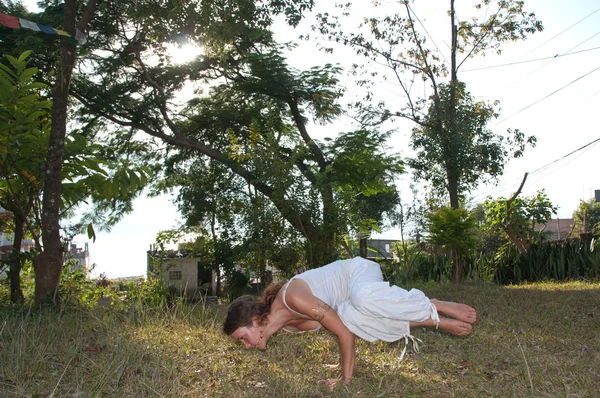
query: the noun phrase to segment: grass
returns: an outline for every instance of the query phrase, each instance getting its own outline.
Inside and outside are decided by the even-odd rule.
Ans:
[[[370,343],[358,341],[355,377],[349,386],[339,386],[332,393],[318,381],[337,375],[337,371],[327,369],[322,365],[336,363],[338,357],[335,339],[326,332],[298,335],[278,334],[270,340],[266,351],[246,351],[222,334],[219,328],[225,306],[178,305],[172,308],[120,311],[112,311],[101,308],[89,311],[66,310],[60,313],[45,311],[24,311],[9,307],[0,309],[0,397],[91,397],[102,396],[161,397],[185,396],[198,397],[391,397],[406,396],[449,397],[507,396],[528,397],[596,397],[600,388],[600,284],[589,282],[541,283],[503,287],[491,284],[437,285],[420,286],[430,297],[469,303],[477,309],[479,318],[472,335],[467,338],[458,338],[435,331],[420,329],[412,330],[413,335],[424,341],[418,353],[410,349],[402,363],[397,361],[404,343]]]

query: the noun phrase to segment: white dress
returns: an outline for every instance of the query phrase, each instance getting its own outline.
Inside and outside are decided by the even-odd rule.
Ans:
[[[437,326],[439,318],[436,308],[421,290],[413,289],[408,291],[384,281],[379,264],[359,257],[348,260],[340,260],[316,269],[310,270],[296,276],[292,280],[296,278],[304,280],[312,290],[312,294],[334,308],[342,321],[350,331],[359,337],[371,342],[379,340],[390,342],[404,338],[407,343],[410,337],[410,322],[422,322],[432,318]],[[284,304],[287,306],[285,295],[288,286],[285,284],[282,296]]]

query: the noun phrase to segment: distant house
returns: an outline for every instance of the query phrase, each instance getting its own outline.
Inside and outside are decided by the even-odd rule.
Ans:
[[[65,254],[65,260],[69,265],[69,271],[72,272],[77,270],[82,269],[88,270],[90,265],[90,256],[88,247],[88,243],[85,243],[83,247],[78,247],[77,243],[71,243],[68,250]],[[68,260],[73,260],[69,262]]]
[[[148,275],[155,274],[165,282],[166,286],[178,292],[187,296],[204,295],[206,294],[215,296],[217,292],[216,273],[207,267],[200,257],[194,256],[194,254],[177,251],[169,251],[160,253],[151,247],[147,254],[147,271]]]
[[[14,234],[10,234],[8,235],[0,233],[0,260],[6,260],[12,251],[13,249]],[[33,248],[34,248],[34,241],[30,239],[24,239],[21,243],[21,253],[26,252]],[[6,219],[12,217],[12,213],[11,213],[0,206],[0,219]],[[8,268],[8,264],[0,262],[0,279],[3,279],[6,275],[6,271]]]
[[[396,258],[396,256],[392,249],[393,243],[398,242],[398,240],[384,239],[370,239],[367,243],[368,247],[367,254],[367,258],[378,259],[392,259]]]
[[[537,231],[541,231],[545,235],[547,239],[552,240],[561,240],[566,238],[570,235],[572,230],[575,223],[574,219],[570,218],[566,219],[560,219],[559,218],[550,220],[545,224],[536,224],[533,228]]]

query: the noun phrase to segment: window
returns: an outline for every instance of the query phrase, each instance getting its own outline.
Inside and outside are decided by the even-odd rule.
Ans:
[[[385,249],[386,253],[390,253],[390,244],[385,244]]]
[[[169,271],[169,280],[172,281],[177,280],[181,280],[182,278],[182,272],[180,271]]]

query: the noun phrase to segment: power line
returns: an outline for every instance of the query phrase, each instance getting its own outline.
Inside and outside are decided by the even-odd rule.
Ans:
[[[541,172],[557,162],[559,162],[576,153],[590,147],[596,143],[600,142],[600,138],[598,138],[574,150],[569,153],[558,158],[550,162],[545,165],[538,168],[529,174],[531,176]],[[474,195],[472,199],[476,200],[481,197],[488,196],[491,192],[502,191],[506,188],[514,186],[518,186],[519,182],[516,183],[506,183],[500,186],[495,187],[480,194]],[[533,183],[536,183],[556,171],[556,169],[535,180]]]
[[[482,70],[490,69],[508,66],[518,65],[528,63],[541,61],[551,59],[555,59],[571,55],[575,55],[581,53],[600,49],[600,47],[596,47],[588,49],[582,50],[575,52],[569,52],[562,54],[557,54],[553,56],[546,57],[535,59],[517,62],[513,62],[509,63],[490,66],[478,68],[469,69],[461,71],[463,73]],[[596,35],[600,33],[599,31]]]
[[[600,138],[597,138],[589,143],[584,145],[581,147],[545,165],[537,169],[530,173],[532,175],[548,167],[553,164],[562,160],[572,155],[577,152],[582,150],[600,141]]]
[[[551,60],[542,65],[525,75],[520,78],[519,80],[521,80],[531,75],[551,63],[559,57],[563,55],[569,54],[569,53],[593,38],[599,34],[600,34],[600,32],[598,32],[593,35],[587,39],[562,54],[556,56]]]
[[[577,22],[570,26],[553,37],[527,53],[519,58],[518,57],[517,61],[534,52],[551,41],[558,37],[578,24],[592,15],[599,11],[600,11],[600,7]]]
[[[424,30],[438,51],[442,56],[446,62],[447,63],[449,63],[446,58],[443,52],[441,52],[441,51],[435,42],[432,37],[427,30],[424,25],[414,11],[407,2],[407,6],[409,9],[413,14]]]
[[[593,97],[599,93],[600,93],[600,90],[597,91],[584,102],[587,102],[593,98]]]
[[[525,107],[508,117],[496,123],[496,125],[500,124],[531,107],[544,100],[557,93],[567,87],[596,71],[600,69],[600,67],[597,68],[583,75],[564,86],[558,89],[544,97]]]
[[[584,151],[574,157],[566,163],[553,170],[549,170],[543,175],[537,178],[533,181],[528,182],[531,187],[532,186],[538,183],[550,175],[567,166],[576,160],[586,152]],[[585,149],[586,151],[592,148],[590,147],[589,147]]]

